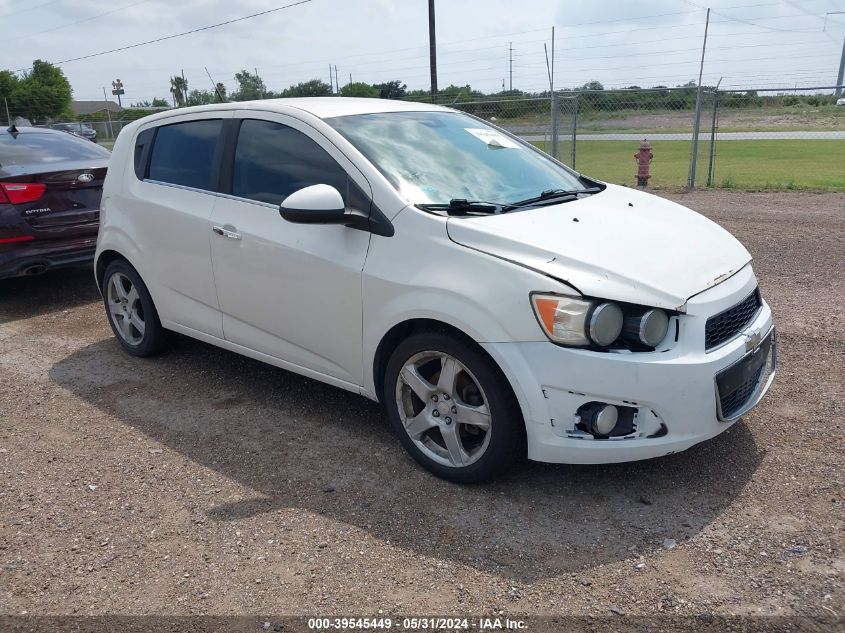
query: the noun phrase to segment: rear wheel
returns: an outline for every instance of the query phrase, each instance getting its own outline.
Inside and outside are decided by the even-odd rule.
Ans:
[[[455,337],[440,333],[422,333],[413,335],[399,345],[392,355],[385,374],[384,399],[393,427],[404,446],[415,459],[434,474],[451,481],[467,483],[491,479],[505,470],[524,452],[524,425],[518,404],[506,379],[488,357],[475,347]]]
[[[141,357],[150,356],[162,350],[166,342],[164,330],[161,325],[158,315],[148,290],[135,269],[124,260],[115,260],[107,266],[103,279],[103,298],[109,323],[119,343],[130,354]]]

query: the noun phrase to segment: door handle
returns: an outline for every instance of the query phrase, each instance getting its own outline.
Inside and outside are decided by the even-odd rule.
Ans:
[[[222,226],[214,225],[212,229],[214,233],[218,235],[229,239],[240,240],[241,236],[233,226],[229,225]]]

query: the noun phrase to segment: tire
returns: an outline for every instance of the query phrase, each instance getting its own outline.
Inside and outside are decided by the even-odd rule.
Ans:
[[[398,345],[388,361],[383,384],[384,403],[392,426],[404,447],[422,466],[439,477],[457,483],[475,483],[490,480],[501,474],[525,455],[525,428],[519,405],[507,380],[495,363],[477,346],[444,332],[422,332],[410,336]]]
[[[117,340],[125,351],[134,356],[145,357],[154,355],[163,350],[167,343],[166,332],[162,327],[150,293],[135,269],[125,260],[118,259],[111,262],[107,267],[103,276],[102,293],[107,319]]]

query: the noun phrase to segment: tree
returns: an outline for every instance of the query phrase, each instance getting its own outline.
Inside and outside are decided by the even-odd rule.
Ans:
[[[245,101],[265,98],[267,95],[267,89],[263,81],[259,75],[250,72],[246,70],[243,70],[233,76],[238,83],[238,90],[231,95],[232,101]]]
[[[431,102],[431,94],[429,90],[418,89],[407,92],[405,97],[409,100],[420,102]]]
[[[280,96],[285,97],[311,97],[328,96],[332,94],[331,86],[318,79],[312,79],[312,80],[293,85],[281,92]]]
[[[476,96],[482,93],[474,92],[469,84],[464,86],[450,85],[443,89],[439,90],[437,94],[438,103],[447,104],[470,101]]]
[[[373,87],[379,91],[379,97],[383,99],[403,99],[407,93],[407,86],[399,80],[394,80],[385,83],[377,84],[373,84]]]
[[[152,107],[157,108],[161,107],[165,108],[170,106],[169,105],[168,103],[165,99],[161,98],[153,98],[152,103]]]
[[[218,100],[215,92],[207,90],[200,90],[194,89],[189,92],[186,98],[185,102],[187,106],[205,105],[217,102]]]
[[[592,91],[600,91],[604,90],[604,86],[598,81],[589,81],[582,86],[577,90]]]
[[[33,121],[43,121],[57,117],[66,118],[71,116],[71,107],[72,89],[62,70],[43,60],[35,60],[31,69],[20,78],[7,71],[0,72],[0,89],[4,97],[8,95],[9,109],[21,114]]]
[[[227,90],[225,86],[222,82],[218,82],[215,86],[215,91],[216,95],[221,102],[227,101]]]
[[[7,70],[2,70],[0,73],[0,97],[4,97],[8,99],[12,94],[19,80],[15,74]]]
[[[187,99],[188,87],[187,81],[181,76],[177,75],[170,78],[170,91],[173,96],[176,107],[183,107],[186,103]]]
[[[364,82],[355,82],[347,84],[340,89],[340,95],[346,97],[380,97],[380,92],[376,87]]]

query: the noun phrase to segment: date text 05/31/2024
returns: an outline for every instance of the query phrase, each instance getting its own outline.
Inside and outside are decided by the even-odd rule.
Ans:
[[[421,630],[440,630],[444,631],[465,630],[526,630],[526,624],[523,620],[506,618],[490,617],[467,618],[463,617],[409,617],[403,618],[369,617],[353,617],[325,618],[316,617],[308,619],[307,624],[309,629],[318,631],[329,630]]]

